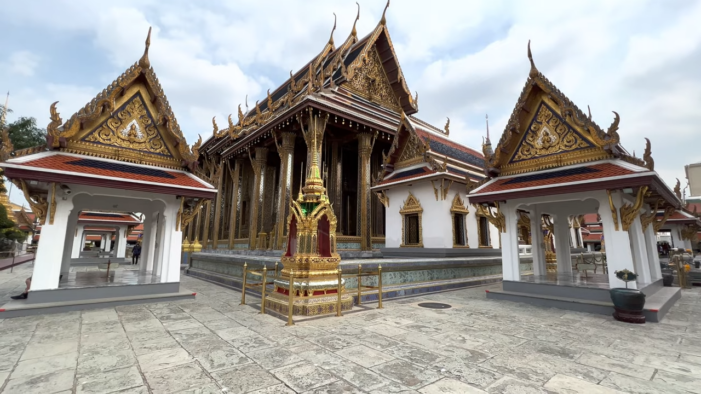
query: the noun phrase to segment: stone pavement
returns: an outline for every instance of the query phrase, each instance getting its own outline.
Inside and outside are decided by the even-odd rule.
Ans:
[[[0,320],[0,388],[2,393],[219,393],[503,393],[701,393],[701,289],[688,290],[662,323],[636,326],[615,322],[610,317],[577,313],[485,299],[483,287],[386,302],[384,310],[376,310],[373,303],[339,318],[331,316],[298,322],[294,327],[284,327],[285,321],[272,315],[258,315],[259,299],[249,296],[250,305],[238,306],[241,293],[186,276],[181,287],[197,292],[197,300],[168,304],[152,304],[13,319]],[[30,269],[22,266],[13,273],[0,271],[0,297],[19,292]],[[453,308],[441,310],[419,308],[416,303],[427,301],[449,303]]]

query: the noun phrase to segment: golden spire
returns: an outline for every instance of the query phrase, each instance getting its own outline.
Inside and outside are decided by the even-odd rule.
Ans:
[[[152,28],[150,26],[148,32],[147,37],[145,43],[145,49],[144,53],[138,63],[138,64],[142,69],[146,69],[150,68],[150,62],[148,56],[148,51],[150,46],[150,42],[151,32]]]
[[[530,39],[528,42],[528,57],[530,62],[531,68],[529,74],[531,77],[535,77],[538,73],[538,71],[534,63],[530,46]]]
[[[334,23],[331,34],[330,33],[330,38],[328,42],[329,44],[333,46],[334,44],[334,42],[333,35],[336,28],[336,16],[335,12],[333,13],[334,17]]]
[[[359,18],[360,7],[358,2],[356,2],[358,11],[357,10],[357,15],[355,20],[353,26],[351,34],[352,36],[357,37],[357,34],[356,25]]]
[[[380,23],[382,25],[386,25],[386,19],[385,15],[388,8],[390,4],[390,0],[388,0],[383,12],[382,17]]]

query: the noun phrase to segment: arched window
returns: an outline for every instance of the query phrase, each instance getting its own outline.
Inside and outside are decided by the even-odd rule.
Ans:
[[[409,192],[409,196],[400,210],[400,214],[402,215],[402,240],[401,247],[423,247],[422,238],[422,214],[423,210],[418,200]]]
[[[452,216],[453,240],[453,247],[456,248],[465,247],[470,248],[467,241],[466,218],[469,212],[459,194],[457,192],[452,203],[450,211]]]

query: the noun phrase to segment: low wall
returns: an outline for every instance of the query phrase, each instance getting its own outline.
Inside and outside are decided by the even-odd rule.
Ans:
[[[455,258],[425,259],[389,259],[385,258],[346,260],[342,260],[340,266],[345,274],[353,274],[358,272],[358,265],[361,264],[363,271],[376,271],[380,264],[382,268],[383,287],[386,289],[385,298],[404,296],[421,292],[440,291],[498,281],[502,279],[501,257],[453,257]],[[240,254],[202,253],[192,253],[191,264],[186,274],[219,283],[237,289],[241,288],[244,263],[248,263],[248,270],[260,271],[265,264],[271,278],[274,274],[275,262],[279,261],[279,256],[253,256]],[[532,272],[532,258],[523,256],[521,260],[521,272]],[[377,276],[363,277],[363,286],[377,286]],[[347,289],[357,289],[357,278],[347,277],[344,284]],[[260,278],[249,275],[246,279],[252,283],[259,282]],[[377,297],[367,297],[368,301]],[[277,268],[283,269],[280,263]],[[420,289],[415,291],[408,289]]]

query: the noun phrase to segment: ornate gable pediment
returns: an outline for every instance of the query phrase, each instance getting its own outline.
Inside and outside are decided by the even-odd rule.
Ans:
[[[344,86],[355,93],[369,100],[398,112],[400,111],[399,102],[397,98],[386,74],[378,53],[374,45],[362,59],[361,64],[355,71],[352,77]]]
[[[158,156],[158,159],[175,159],[173,151],[162,134],[158,128],[156,118],[147,105],[142,93],[137,91],[108,117],[89,130],[79,140],[81,146],[85,147],[85,144],[96,145],[100,148],[106,149],[111,148],[122,149],[124,154],[151,155]],[[78,144],[69,143],[68,148]]]

